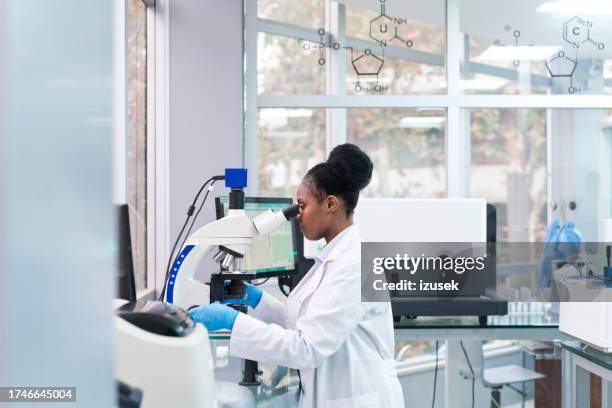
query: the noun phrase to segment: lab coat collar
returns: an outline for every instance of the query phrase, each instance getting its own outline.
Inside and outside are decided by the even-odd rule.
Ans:
[[[341,232],[341,236],[338,236],[339,240],[332,249],[327,255],[323,261],[323,264],[335,260],[341,253],[345,251],[348,246],[356,240],[360,242],[361,238],[359,233],[359,229],[354,223]],[[334,241],[333,239],[330,243]]]
[[[361,242],[361,237],[357,226],[353,224],[345,230],[346,232],[337,243],[326,257],[322,264],[319,265],[315,264],[304,276],[292,291],[290,297],[300,292],[307,283],[309,284],[310,290],[306,293],[299,295],[303,298],[310,296],[316,287],[318,287],[319,282],[323,276],[327,264],[338,258],[341,254],[345,252],[350,245],[356,242],[359,246]],[[315,278],[316,274],[316,281],[308,282]]]
[[[344,229],[340,233],[324,246],[316,257],[316,261],[322,264],[326,260],[329,255],[334,249],[343,239],[346,235],[350,233],[353,228],[358,228],[353,224]]]

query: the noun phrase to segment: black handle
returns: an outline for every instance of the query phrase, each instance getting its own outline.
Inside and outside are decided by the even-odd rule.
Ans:
[[[141,390],[135,387],[132,387],[116,379],[117,389],[117,393],[119,408],[139,408],[141,405],[143,392]]]

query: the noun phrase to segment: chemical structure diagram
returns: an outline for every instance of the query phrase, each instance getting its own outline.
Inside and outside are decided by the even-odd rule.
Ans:
[[[605,44],[602,42],[597,42],[591,38],[592,21],[586,21],[576,16],[575,16],[563,24],[563,39],[575,48],[580,48],[580,46],[586,43],[589,43],[601,50],[605,49]]]
[[[574,16],[563,24],[563,40],[572,46],[576,50],[574,59],[567,56],[565,51],[562,50],[552,57],[546,60],[545,64],[551,78],[569,78],[570,83],[568,89],[569,94],[577,93],[582,90],[574,84],[574,74],[578,65],[578,49],[585,45],[589,45],[601,51],[605,49],[605,44],[594,40],[591,36],[592,26],[592,21],[586,21],[577,16]]]
[[[319,38],[319,43],[310,42],[303,39],[298,39],[298,44],[305,52],[317,48],[319,53],[318,64],[322,66],[326,64],[325,54],[327,49],[337,50],[344,49],[349,50],[351,63],[357,78],[354,88],[355,93],[367,92],[380,93],[386,91],[388,87],[381,85],[380,74],[385,62],[385,47],[392,43],[398,43],[412,49],[414,41],[408,38],[407,32],[409,28],[407,18],[394,18],[386,15],[386,0],[379,0],[380,6],[380,14],[369,22],[369,37],[380,46],[380,52],[376,53],[370,48],[358,50],[351,46],[343,46],[339,43],[326,41],[326,30],[320,27],[317,31]],[[365,86],[361,81],[365,82],[365,78],[373,78],[374,86]]]
[[[319,49],[319,56],[318,63],[322,66],[326,64],[325,53],[325,49],[330,47],[335,50],[339,50],[341,48],[340,44],[336,42],[330,45],[325,43],[325,38],[326,32],[324,28],[320,28],[316,31],[319,36],[319,42],[314,44],[310,42],[303,39],[298,39],[298,45],[305,51],[310,51],[313,47]]]
[[[369,32],[369,36],[380,45],[384,47],[388,44],[397,40],[410,49],[415,44],[411,39],[405,38],[404,27],[407,27],[408,22],[406,18],[393,18],[386,15],[386,0],[379,0],[380,4],[380,14],[375,18],[370,21]]]
[[[555,55],[547,60],[546,60],[545,64],[548,72],[551,78],[569,78],[570,83],[567,91],[572,94],[580,90],[574,86],[573,76],[576,70],[577,64],[577,52],[575,59],[573,59],[567,56],[564,51],[560,51]]]
[[[504,29],[507,33],[508,32],[512,31],[512,46],[519,46],[519,40],[521,36],[521,34],[520,30],[512,30],[512,27],[509,25],[505,25]],[[501,39],[497,39],[494,41],[494,45],[499,46],[505,46],[508,44],[502,43]],[[520,65],[520,60],[516,59],[515,58],[512,62],[514,67],[519,67]],[[533,46],[533,43],[528,45]]]
[[[376,77],[376,82],[373,88],[373,92],[380,93],[388,89],[380,84],[378,76],[384,64],[384,48],[382,51],[382,56],[380,57],[376,55],[368,48],[366,49],[356,57],[352,47],[347,47],[350,51],[350,56],[352,65],[357,77],[357,81],[355,85],[355,92],[359,93],[363,91],[363,87],[360,80],[361,77]]]
[[[591,35],[593,25],[591,21],[584,20],[577,16],[575,16],[563,23],[562,39],[575,50],[574,57],[568,56],[568,52],[562,49],[552,56],[545,60],[545,64],[547,71],[551,78],[565,78],[569,79],[568,93],[573,94],[581,91],[580,87],[576,85],[574,75],[578,66],[579,49],[589,46],[594,47],[600,51],[605,49],[605,43],[594,40]],[[504,30],[507,32],[512,32],[512,46],[519,46],[521,34],[520,30],[512,30],[511,25],[505,25]],[[495,39],[493,45],[502,46],[507,46],[501,40]],[[520,66],[520,61],[516,59],[511,62],[516,69]]]

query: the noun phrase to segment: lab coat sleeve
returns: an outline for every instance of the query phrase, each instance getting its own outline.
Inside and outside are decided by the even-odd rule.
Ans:
[[[257,307],[250,312],[251,316],[266,323],[272,324],[276,324],[284,328],[287,327],[287,305],[273,296],[269,294],[264,290],[262,296]]]
[[[288,329],[275,324],[267,324],[247,315],[239,314],[233,328],[230,343],[230,354],[237,357],[276,364],[298,369],[315,368],[336,351],[354,331],[365,314],[365,305],[360,302],[360,285],[359,264],[352,261],[347,266],[327,271],[319,286],[308,300],[307,310],[296,322],[295,329]]]

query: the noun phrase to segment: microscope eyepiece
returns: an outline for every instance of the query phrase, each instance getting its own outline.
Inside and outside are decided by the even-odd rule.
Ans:
[[[255,227],[260,235],[267,234],[272,232],[282,227],[282,225],[296,216],[298,215],[299,209],[298,205],[292,205],[294,206],[287,207],[279,211],[268,210],[256,216],[253,220]]]
[[[289,207],[284,208],[282,211],[286,219],[289,220],[297,216],[299,212],[299,206],[300,205],[296,204]]]

